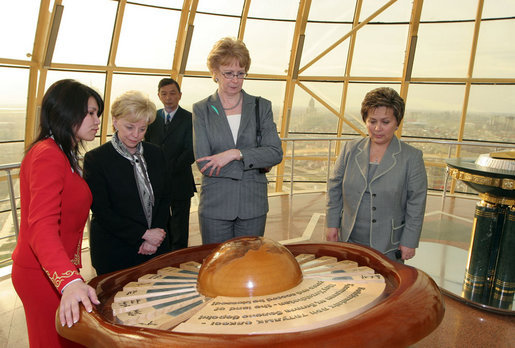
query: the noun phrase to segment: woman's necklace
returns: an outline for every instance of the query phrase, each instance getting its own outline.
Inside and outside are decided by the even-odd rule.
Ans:
[[[243,95],[240,91],[240,94],[239,98],[237,102],[234,106],[227,108],[223,107],[224,110],[226,111],[234,109],[240,104],[242,100]]]

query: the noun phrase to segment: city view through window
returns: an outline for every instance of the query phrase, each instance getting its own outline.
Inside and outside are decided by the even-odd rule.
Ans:
[[[270,192],[281,191],[325,190],[325,183],[343,140],[367,135],[360,113],[360,103],[367,91],[380,86],[391,86],[406,100],[406,112],[398,136],[423,151],[431,191],[444,190],[445,160],[450,157],[476,158],[479,154],[515,148],[515,46],[510,41],[515,35],[515,2],[508,0],[425,0],[310,1],[234,0],[165,1],[161,0],[117,1],[107,0],[20,0],[0,3],[0,109],[0,165],[19,164],[27,147],[37,130],[38,107],[45,89],[58,79],[73,78],[96,89],[105,98],[107,109],[114,99],[127,90],[136,89],[148,94],[159,108],[161,104],[157,96],[157,84],[161,78],[171,76],[180,82],[182,91],[181,107],[191,110],[194,103],[215,92],[216,87],[206,66],[206,57],[215,41],[226,36],[239,37],[247,44],[253,61],[243,87],[247,93],[271,100],[279,134],[285,143],[284,161],[269,173]],[[7,172],[0,170],[0,261],[9,259],[15,241]],[[95,141],[87,145],[86,151],[109,140],[113,130],[108,112]],[[56,37],[51,38],[50,33],[58,6],[63,10]],[[18,169],[10,170],[18,209],[19,205]],[[475,194],[472,190],[460,183],[454,183],[456,192]],[[85,18],[95,18],[95,25],[86,25]],[[49,58],[45,56],[53,42],[54,49]]]

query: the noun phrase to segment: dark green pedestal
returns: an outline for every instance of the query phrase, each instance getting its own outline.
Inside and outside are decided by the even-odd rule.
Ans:
[[[491,293],[490,306],[505,309],[511,309],[513,302],[515,291],[515,207],[510,208],[506,212],[498,256],[494,279]]]
[[[487,304],[490,297],[490,289],[493,282],[495,271],[495,265],[499,243],[499,237],[502,231],[503,214],[499,214],[499,210],[498,206],[482,201],[477,204],[474,217],[474,223],[469,254],[463,287],[463,297],[472,301]]]

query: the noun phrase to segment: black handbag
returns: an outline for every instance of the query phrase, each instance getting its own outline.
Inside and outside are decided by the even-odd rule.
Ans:
[[[255,102],[255,108],[256,128],[256,133],[257,147],[260,147],[261,145],[262,134],[261,133],[260,119],[259,112],[259,103],[260,97],[256,97]],[[263,168],[259,168],[259,172],[262,173],[267,173],[271,171],[272,167],[265,167]]]

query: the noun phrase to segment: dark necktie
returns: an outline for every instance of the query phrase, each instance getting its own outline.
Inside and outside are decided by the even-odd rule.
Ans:
[[[168,112],[166,115],[166,119],[165,123],[168,124],[171,120],[171,116]]]

